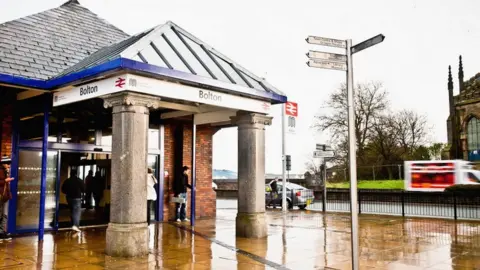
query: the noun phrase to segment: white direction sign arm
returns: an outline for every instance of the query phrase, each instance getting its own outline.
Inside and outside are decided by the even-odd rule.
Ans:
[[[308,66],[311,67],[319,68],[330,69],[346,71],[347,69],[347,64],[345,63],[334,61],[323,60],[317,59],[310,59],[307,63]]]
[[[346,48],[346,42],[345,40],[341,40],[329,38],[313,36],[308,36],[306,39],[306,41],[310,44],[321,45],[331,47]]]
[[[346,55],[340,54],[323,52],[315,51],[310,50],[307,54],[308,57],[311,58],[325,60],[338,61],[342,62],[346,62],[347,60],[347,59]]]

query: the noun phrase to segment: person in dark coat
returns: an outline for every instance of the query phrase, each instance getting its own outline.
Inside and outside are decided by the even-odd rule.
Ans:
[[[100,171],[97,171],[94,178],[92,188],[93,195],[95,202],[95,209],[97,209],[97,211],[100,207],[100,202],[103,196],[103,194],[105,187],[105,181],[103,177],[102,176]]]
[[[278,188],[277,183],[278,179],[276,177],[270,184],[271,191],[270,192],[270,196],[271,196],[269,204],[272,202],[273,202],[273,208],[276,208],[276,202],[278,195]]]
[[[86,193],[86,203],[87,209],[92,209],[92,203],[93,185],[93,171],[91,170],[89,170],[88,174],[85,179]]]
[[[61,189],[62,193],[66,194],[67,200],[71,213],[71,218],[73,226],[72,225],[72,230],[76,231],[80,231],[79,226],[80,224],[81,206],[82,195],[85,191],[85,186],[82,180],[78,178],[76,170],[72,170],[69,178],[65,180],[63,184]]]
[[[188,183],[188,179],[189,167],[184,165],[183,169],[183,173],[181,177],[177,178],[174,182],[174,196],[176,197],[184,200],[183,203],[176,203],[176,221],[179,222],[189,221],[186,217],[186,212],[187,192],[187,188],[191,189],[191,185]]]
[[[14,178],[9,177],[7,167],[0,163],[0,240],[11,240],[11,235],[7,233],[6,229],[7,221],[7,216],[5,213],[7,209],[7,203],[12,197],[10,189],[10,182],[14,181]]]

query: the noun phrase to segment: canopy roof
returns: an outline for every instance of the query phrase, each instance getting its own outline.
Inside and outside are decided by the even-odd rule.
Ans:
[[[287,99],[284,94],[261,78],[250,72],[172,22],[168,22],[130,37],[117,28],[107,23],[75,1],[69,1],[60,7],[0,25],[0,83],[38,89],[55,90],[65,86],[73,86],[102,77],[109,73],[126,71],[182,83],[204,87],[253,98],[267,99],[273,103],[284,103]]]

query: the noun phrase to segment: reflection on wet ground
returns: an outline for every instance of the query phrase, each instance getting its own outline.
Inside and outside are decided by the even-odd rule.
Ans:
[[[0,242],[0,269],[105,269],[247,269],[351,269],[350,258],[350,232],[348,215],[328,213],[325,217],[320,213],[293,211],[285,216],[279,211],[268,212],[269,234],[267,239],[251,240],[235,238],[235,220],[236,210],[218,209],[216,220],[199,220],[193,230],[186,225],[164,223],[150,226],[150,255],[141,258],[123,259],[109,257],[104,254],[105,236],[105,228],[87,229],[81,233],[61,232],[54,235],[46,235],[44,243],[37,243],[35,236],[20,237],[8,242]],[[427,219],[406,219],[394,217],[361,216],[360,221],[361,245],[360,249],[361,269],[480,269],[480,223]]]

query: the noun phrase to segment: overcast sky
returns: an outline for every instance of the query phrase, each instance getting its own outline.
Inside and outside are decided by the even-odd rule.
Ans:
[[[165,1],[143,0],[80,0],[81,4],[128,33],[133,34],[170,20],[204,41],[257,75],[261,76],[288,95],[289,99],[299,104],[299,114],[297,134],[288,138],[288,150],[292,156],[293,172],[303,173],[305,163],[312,154],[315,143],[328,141],[328,134],[315,134],[310,128],[314,115],[320,111],[322,103],[339,84],[345,81],[345,74],[340,71],[313,69],[306,66],[306,52],[310,49],[325,49],[307,44],[304,39],[309,35],[314,35],[342,39],[352,38],[354,44],[381,33],[387,37],[383,43],[354,55],[354,82],[363,82],[371,80],[382,81],[388,90],[393,110],[412,109],[427,116],[432,128],[432,141],[446,142],[446,119],[448,115],[447,75],[448,65],[452,64],[455,80],[457,76],[459,54],[463,55],[466,80],[480,70],[479,51],[480,45],[480,1],[470,0],[409,0],[395,1],[373,0],[358,1],[352,0],[321,1],[317,0],[289,1],[259,0],[227,1],[217,0]],[[0,0],[0,23],[59,6],[64,0]],[[236,128],[219,131],[214,137],[214,168],[236,170],[237,166],[236,145]],[[267,128],[266,171],[270,173],[281,173],[281,140],[280,107],[272,114],[275,123]],[[455,88],[458,92],[458,81],[454,80]]]

